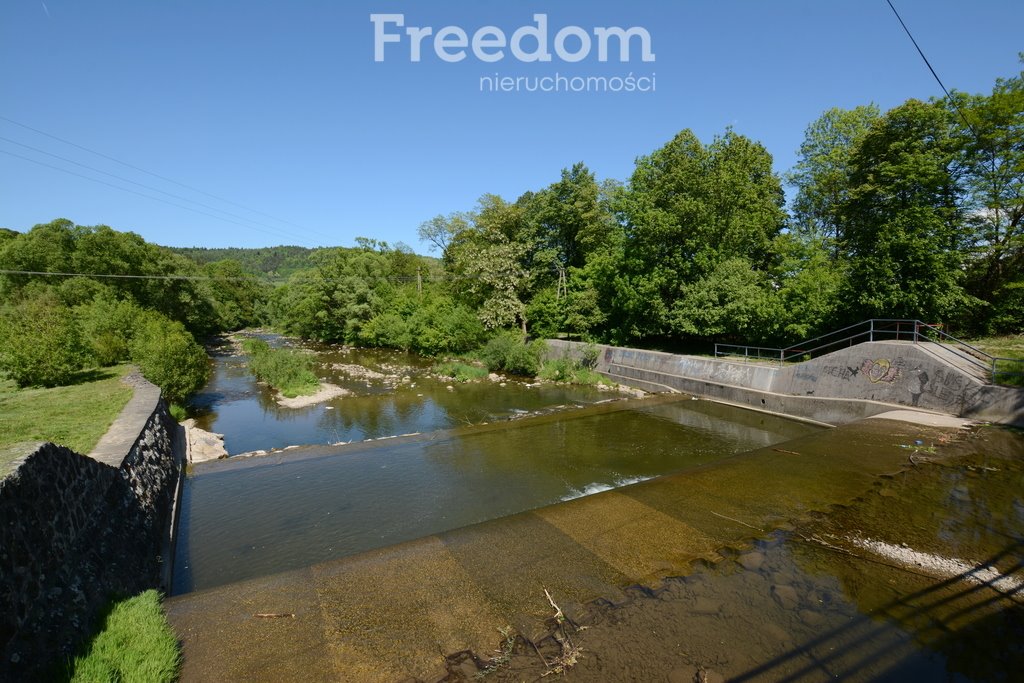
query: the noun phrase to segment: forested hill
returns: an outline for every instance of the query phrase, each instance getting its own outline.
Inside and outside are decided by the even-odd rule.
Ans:
[[[260,248],[237,248],[169,247],[171,251],[180,254],[201,265],[230,259],[237,262],[247,271],[278,277],[287,277],[296,272],[313,266],[310,256],[317,250],[299,246],[282,246]]]

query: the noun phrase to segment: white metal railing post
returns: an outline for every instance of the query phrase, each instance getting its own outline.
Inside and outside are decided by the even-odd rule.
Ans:
[[[870,343],[874,341],[874,319],[871,319],[870,322],[869,339]]]

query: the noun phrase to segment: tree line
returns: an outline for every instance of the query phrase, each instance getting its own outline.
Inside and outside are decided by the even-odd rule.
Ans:
[[[627,181],[598,180],[583,162],[562,170],[557,181],[512,201],[486,193],[472,209],[436,216],[419,226],[419,237],[439,258],[416,255],[408,246],[359,237],[355,248],[167,249],[104,226],[82,227],[61,219],[20,234],[0,229],[0,270],[81,274],[48,278],[14,274],[0,276],[0,365],[22,383],[53,383],[55,376],[19,376],[32,354],[53,359],[57,354],[15,349],[32,334],[64,339],[66,348],[78,349],[68,369],[141,357],[144,339],[180,339],[182,350],[211,333],[263,324],[309,339],[405,349],[432,355],[460,354],[514,330],[522,339],[568,334],[589,340],[667,348],[705,348],[714,340],[780,346],[871,317],[915,318],[939,322],[965,336],[1018,333],[1024,328],[1024,76],[997,80],[989,94],[955,93],[947,100],[908,101],[884,113],[875,105],[829,110],[808,126],[793,170],[779,176],[764,145],[729,128],[706,143],[686,129],[652,153],[639,157]],[[89,274],[131,275],[125,279],[97,278]],[[794,189],[787,207],[783,185]]]

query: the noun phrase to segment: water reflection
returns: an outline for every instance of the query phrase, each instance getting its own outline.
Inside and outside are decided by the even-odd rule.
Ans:
[[[232,454],[310,444],[330,444],[456,427],[515,417],[520,414],[561,405],[587,405],[609,398],[610,394],[592,388],[549,385],[530,386],[524,381],[509,380],[504,387],[490,381],[462,384],[431,376],[431,361],[412,354],[383,350],[357,349],[291,341],[274,334],[264,333],[257,335],[276,346],[287,344],[316,352],[316,372],[323,380],[344,387],[350,395],[309,407],[295,409],[278,406],[273,392],[256,382],[247,369],[244,356],[234,355],[235,351],[228,343],[214,352],[214,367],[210,382],[193,400],[199,428],[225,435],[225,448]]]

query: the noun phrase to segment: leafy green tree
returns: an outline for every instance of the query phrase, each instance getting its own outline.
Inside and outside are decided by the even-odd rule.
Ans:
[[[0,308],[0,370],[21,386],[38,386],[51,387],[72,383],[79,372],[88,366],[91,360],[89,349],[76,319],[69,308],[63,305],[50,290],[34,290]]]
[[[963,289],[963,192],[961,171],[954,162],[958,150],[949,112],[940,104],[910,100],[885,114],[862,138],[851,159],[850,192],[841,212],[845,227],[840,246],[849,263],[848,275],[839,293],[848,322],[871,317],[921,318],[927,321],[942,321],[964,311],[972,302]]]
[[[772,172],[772,159],[763,146],[729,130],[705,147],[689,129],[652,154],[639,159],[627,190],[621,196],[620,209],[626,228],[623,275],[617,280],[616,326],[629,336],[642,337],[668,333],[699,336],[715,334],[719,326],[711,323],[710,315],[697,315],[697,309],[709,299],[707,287],[721,280],[720,265],[733,259],[742,259],[752,270],[765,271],[772,261],[773,240],[784,225],[783,195],[779,178]],[[690,303],[683,300],[688,296],[699,297]],[[731,274],[738,271],[734,264],[727,269]],[[710,325],[701,328],[701,320]]]
[[[62,300],[72,305],[81,305],[102,294],[114,295],[119,298],[131,297],[142,307],[156,310],[173,319],[181,321],[195,334],[206,334],[217,329],[212,296],[203,281],[189,278],[202,275],[195,263],[164,248],[147,243],[137,234],[116,231],[106,226],[77,226],[65,218],[46,223],[5,242],[0,253],[0,268],[39,273],[82,273],[76,278],[50,277],[43,279],[37,275],[12,275],[4,277],[1,285],[4,293],[9,296],[32,283],[42,281],[59,288]]]
[[[171,320],[155,312],[146,312],[137,321],[130,347],[131,360],[148,380],[160,387],[164,395],[172,402],[181,403],[205,384],[209,377],[209,360],[204,350],[194,339],[181,322]]]
[[[499,233],[492,233],[488,238],[461,243],[454,259],[454,271],[459,274],[464,295],[477,303],[477,314],[486,329],[499,329],[519,323],[523,336],[527,331],[526,307],[521,294],[527,283],[528,274],[521,264],[526,245],[511,241]]]
[[[992,320],[985,332],[1017,332],[1021,328],[1004,325],[1014,317],[995,312],[1004,300],[1008,286],[1012,291],[1014,283],[1024,282],[1024,180],[1024,70],[1013,78],[998,80],[989,96],[956,94],[950,115],[959,132],[967,203],[966,225],[972,236],[968,266],[967,289],[972,294],[993,303]]]
[[[232,259],[227,259],[208,263],[202,268],[206,276],[210,278],[209,288],[212,295],[219,329],[234,330],[260,324],[269,293],[267,285],[263,284],[254,274],[246,270],[241,263]]]
[[[786,232],[777,238],[775,250],[779,257],[778,264],[771,269],[778,302],[777,334],[779,343],[788,345],[829,331],[837,326],[837,312],[839,308],[839,294],[844,275],[844,263],[833,259],[833,254],[823,238],[809,238]]]
[[[100,366],[108,366],[130,360],[130,345],[137,325],[144,315],[143,311],[132,299],[118,300],[109,295],[98,297],[86,304],[81,305],[75,309],[74,314],[78,320],[85,338],[90,346],[94,360]]]
[[[380,310],[382,303],[390,297],[394,286],[393,279],[392,261],[388,254],[366,248],[358,249],[331,248],[319,250],[311,257],[316,266],[313,270],[299,272],[292,276],[287,287],[278,290],[273,297],[272,309],[280,316],[279,323],[287,332],[306,338],[324,341],[354,343],[358,341],[362,327]]]
[[[448,248],[457,235],[470,228],[473,221],[473,215],[465,212],[455,212],[447,216],[439,215],[421,224],[418,229],[418,233],[420,240],[429,244],[430,251],[440,250],[443,259],[447,260]]]
[[[819,240],[836,256],[836,246],[843,236],[843,220],[840,212],[849,197],[851,166],[851,158],[856,147],[870,128],[881,116],[879,108],[872,104],[847,110],[836,108],[829,109],[806,129],[804,142],[800,145],[798,161],[785,180],[798,190],[792,204],[794,229],[806,239]]]
[[[732,257],[719,263],[712,272],[685,286],[681,296],[670,309],[669,316],[672,329],[686,335],[697,337],[711,337],[739,341],[764,341],[772,334],[779,315],[777,301],[770,286],[768,273],[754,269],[750,261],[742,257]]]

